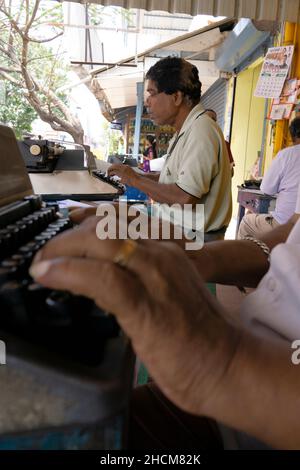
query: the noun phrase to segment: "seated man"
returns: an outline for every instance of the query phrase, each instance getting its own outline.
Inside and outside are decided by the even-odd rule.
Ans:
[[[158,215],[162,218],[169,218],[169,211],[167,205],[178,204],[204,205],[204,229],[206,241],[223,238],[231,217],[231,187],[230,166],[227,156],[226,145],[221,130],[206,114],[200,102],[201,92],[201,83],[199,79],[197,68],[185,60],[174,57],[168,57],[159,61],[149,69],[146,76],[148,97],[146,103],[151,118],[157,125],[170,125],[175,128],[176,132],[170,143],[160,175],[141,175],[125,165],[112,165],[107,172],[111,175],[116,175],[120,177],[122,183],[132,186],[148,194],[150,198],[163,206],[156,206],[154,215]],[[197,230],[196,226],[192,224],[187,229]]]
[[[272,162],[262,181],[260,188],[262,192],[271,196],[278,194],[276,201],[275,211],[270,214],[248,214],[244,216],[240,224],[238,238],[243,238],[247,236],[260,237],[261,233],[269,231],[281,224],[286,223],[295,211],[298,185],[300,181],[300,118],[295,118],[291,123],[289,129],[293,142],[292,146],[280,151]]]
[[[50,241],[38,254],[30,270],[32,276],[40,283],[51,288],[68,290],[92,298],[101,307],[115,314],[121,326],[129,337],[137,354],[147,367],[157,386],[151,385],[134,391],[130,443],[133,448],[147,449],[202,449],[231,447],[246,448],[265,446],[281,448],[300,448],[300,375],[295,363],[291,341],[300,338],[300,293],[299,289],[300,237],[300,197],[299,193],[296,215],[286,224],[265,235],[261,240],[220,241],[207,244],[202,250],[190,252],[192,262],[175,243],[146,240],[136,241],[98,240],[94,232],[98,222],[96,217],[89,218],[76,230],[66,232]],[[215,281],[233,284],[256,285],[262,277],[258,290],[246,299],[242,311],[244,324],[235,323],[208,292],[203,281]]]

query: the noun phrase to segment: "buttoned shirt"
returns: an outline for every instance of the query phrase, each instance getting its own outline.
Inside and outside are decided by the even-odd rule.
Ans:
[[[160,175],[159,182],[163,184],[170,184],[174,183],[185,192],[199,199],[199,203],[204,205],[204,232],[214,231],[228,226],[231,216],[232,207],[231,196],[231,171],[225,142],[219,126],[206,114],[202,105],[198,104],[191,110],[179,132],[175,134],[169,145],[163,168]]]
[[[278,194],[277,196],[275,210],[271,213],[277,222],[281,224],[286,223],[295,212],[298,186],[300,181],[300,145],[295,145],[280,151],[272,162],[263,179],[260,188],[265,194],[272,195]]]
[[[280,335],[290,340],[300,339],[300,219],[298,219],[289,236],[286,243],[279,244],[272,250],[270,260],[270,268],[259,284],[256,290],[247,296],[241,307],[241,320],[256,330],[272,335],[275,334]],[[300,184],[299,186],[298,195],[295,212],[300,214]]]

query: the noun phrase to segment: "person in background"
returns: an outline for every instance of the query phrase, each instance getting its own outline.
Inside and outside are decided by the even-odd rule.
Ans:
[[[231,170],[231,174],[233,178],[234,175],[234,169],[235,163],[232,154],[229,142],[225,140],[226,145],[229,159]],[[213,109],[209,109],[209,108],[205,110],[206,114],[210,116],[216,123],[217,121],[217,114]]]
[[[147,135],[146,138],[147,144],[148,144],[146,149],[143,153],[144,158],[151,160],[157,158],[156,141],[155,136],[151,135]]]
[[[141,175],[125,165],[113,165],[107,170],[110,176],[116,175],[120,177],[122,183],[132,186],[144,192],[157,203],[160,218],[167,220],[170,216],[169,206],[176,204],[182,206],[189,204],[192,208],[192,217],[196,212],[196,206],[201,204],[204,208],[204,240],[223,239],[231,217],[232,206],[230,168],[226,153],[226,146],[222,133],[217,125],[205,114],[205,110],[200,103],[201,93],[201,85],[197,68],[186,60],[175,57],[168,57],[159,61],[149,69],[146,76],[148,96],[146,102],[150,117],[156,125],[171,125],[176,131],[169,145],[163,168],[159,175]],[[199,233],[195,216],[192,221],[184,227],[188,230]]]
[[[295,211],[297,196],[297,190],[300,179],[300,117],[293,119],[289,127],[293,145],[278,152],[263,178],[260,186],[260,190],[267,195],[273,196],[277,194],[275,210],[267,214],[246,214],[241,221],[238,233],[238,238],[243,238],[247,236],[259,237],[261,233],[268,232],[279,225],[287,222]]]

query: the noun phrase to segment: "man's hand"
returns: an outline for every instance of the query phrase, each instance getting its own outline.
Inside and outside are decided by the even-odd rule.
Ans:
[[[97,207],[91,207],[85,208],[79,207],[74,206],[74,207],[69,208],[69,216],[72,222],[76,224],[80,224],[81,223],[87,218],[96,214]]]
[[[117,176],[121,178],[121,183],[126,184],[130,186],[135,186],[135,182],[136,182],[138,178],[138,174],[130,167],[126,165],[122,164],[113,164],[115,165],[111,165],[108,169],[108,174],[110,177],[113,176]]]
[[[38,254],[31,269],[31,274],[38,282],[51,288],[67,290],[94,299],[98,306],[115,314],[121,326],[130,338],[137,353],[149,369],[151,375],[168,397],[179,406],[188,411],[198,413],[206,411],[206,402],[215,394],[222,379],[234,356],[237,345],[239,334],[235,328],[227,324],[219,314],[217,305],[207,291],[198,272],[182,250],[172,243],[146,240],[137,243],[136,248],[125,269],[112,261],[125,241],[112,240],[100,241],[95,233],[98,218],[89,218],[76,230],[66,232],[50,241]]]

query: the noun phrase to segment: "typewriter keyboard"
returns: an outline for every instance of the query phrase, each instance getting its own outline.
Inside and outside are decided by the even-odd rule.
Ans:
[[[101,362],[105,340],[118,334],[118,325],[111,315],[107,315],[90,300],[84,297],[74,296],[67,292],[50,290],[34,282],[28,273],[28,269],[37,251],[49,240],[55,236],[72,227],[71,219],[58,217],[58,207],[55,203],[44,207],[39,196],[30,196],[19,202],[0,209],[0,329],[5,330],[70,359],[86,364],[96,366]]]

